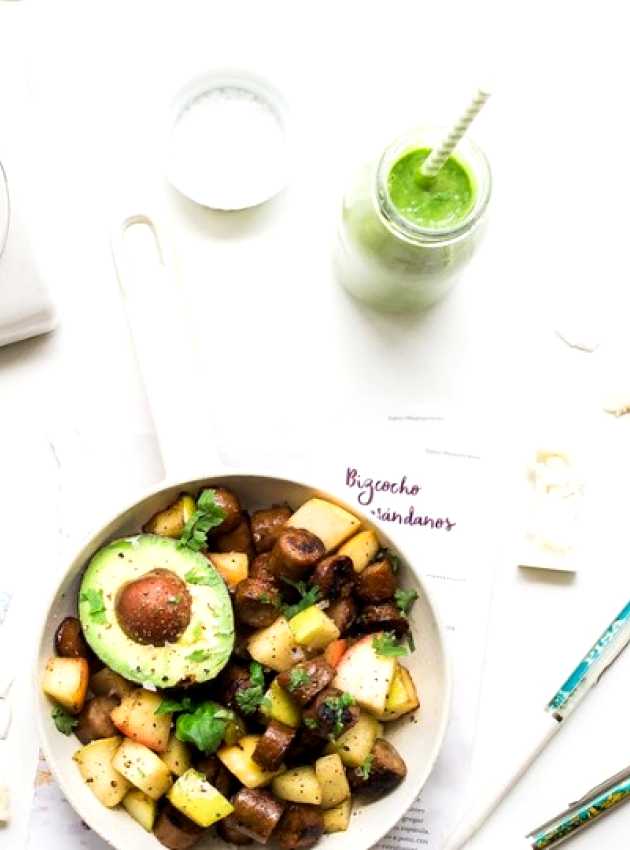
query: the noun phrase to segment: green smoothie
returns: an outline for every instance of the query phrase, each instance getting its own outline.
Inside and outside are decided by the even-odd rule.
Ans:
[[[388,190],[391,201],[401,216],[417,226],[429,229],[451,228],[464,220],[473,206],[475,193],[472,179],[465,167],[455,157],[449,157],[435,177],[427,178],[420,173],[421,165],[430,153],[430,148],[418,148],[410,151],[397,160],[390,171],[388,179]]]

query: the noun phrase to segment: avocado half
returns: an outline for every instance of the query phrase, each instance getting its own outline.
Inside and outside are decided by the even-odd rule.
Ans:
[[[107,666],[127,679],[144,685],[151,684],[158,688],[172,687],[185,681],[188,685],[213,679],[227,663],[234,645],[234,621],[231,601],[224,581],[204,556],[189,549],[178,547],[176,540],[149,534],[116,540],[100,549],[92,558],[83,577],[79,595],[79,615],[86,640],[96,654]],[[122,589],[157,569],[171,571],[184,583],[190,596],[190,621],[176,641],[160,646],[136,642],[121,627],[116,608],[117,597]]]

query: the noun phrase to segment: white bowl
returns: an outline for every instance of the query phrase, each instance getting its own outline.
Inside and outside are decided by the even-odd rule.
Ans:
[[[67,570],[50,602],[40,637],[37,668],[35,672],[36,708],[40,738],[46,759],[65,796],[84,822],[117,850],[159,850],[162,846],[152,834],[145,832],[123,809],[108,810],[97,800],[81,777],[72,756],[80,745],[74,736],[66,737],[57,731],[51,719],[51,703],[41,690],[41,677],[47,660],[52,653],[55,629],[65,616],[76,615],[76,599],[81,576],[86,565],[96,550],[112,539],[138,532],[149,517],[172,502],[182,490],[195,491],[207,486],[222,485],[234,489],[248,510],[284,501],[296,507],[314,494],[336,502],[360,518],[364,526],[376,528],[383,545],[394,548],[401,556],[401,586],[416,589],[419,595],[410,619],[417,650],[405,660],[418,689],[421,704],[412,723],[409,717],[387,724],[387,737],[400,752],[407,764],[408,775],[393,793],[374,803],[355,806],[348,831],[323,837],[317,846],[323,850],[340,850],[351,846],[355,850],[367,850],[394,826],[411,805],[423,787],[433,768],[444,738],[450,706],[451,679],[442,630],[425,586],[396,542],[353,506],[335,496],[303,483],[265,476],[232,474],[165,486],[132,505],[114,518],[82,547]],[[221,840],[208,837],[197,845],[200,849],[225,846]]]

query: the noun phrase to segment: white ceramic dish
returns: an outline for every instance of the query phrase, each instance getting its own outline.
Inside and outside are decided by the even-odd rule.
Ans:
[[[246,209],[263,203],[278,194],[288,182],[290,171],[290,113],[284,97],[269,81],[245,69],[216,69],[191,80],[177,93],[171,106],[166,133],[166,176],[170,183],[182,194],[199,205],[215,210],[230,211]]]
[[[66,737],[57,731],[51,718],[51,704],[41,690],[40,681],[47,658],[52,654],[54,631],[63,617],[76,613],[76,598],[81,575],[92,554],[109,540],[137,532],[150,516],[170,503],[183,489],[195,492],[203,487],[220,484],[235,489],[245,507],[250,509],[287,500],[294,508],[313,495],[323,496],[345,507],[361,519],[365,527],[376,527],[353,506],[308,484],[272,477],[248,474],[229,474],[163,486],[122,511],[89,540],[77,553],[51,598],[39,640],[38,660],[34,678],[39,734],[45,756],[68,801],[87,824],[117,850],[159,850],[162,846],[152,834],[146,832],[122,809],[109,810],[101,805],[80,776],[72,756],[80,745],[74,736]],[[355,807],[349,831],[323,837],[317,846],[323,850],[339,850],[350,847],[354,850],[367,850],[395,825],[419,794],[431,772],[441,747],[448,720],[451,689],[450,672],[441,629],[433,606],[425,587],[397,543],[378,526],[376,530],[383,544],[399,552],[403,562],[400,575],[402,587],[416,589],[419,595],[410,618],[417,650],[406,659],[418,689],[421,705],[413,720],[408,717],[387,725],[387,736],[407,761],[408,777],[394,792],[375,803]],[[206,838],[197,846],[201,849],[227,846],[218,839]]]

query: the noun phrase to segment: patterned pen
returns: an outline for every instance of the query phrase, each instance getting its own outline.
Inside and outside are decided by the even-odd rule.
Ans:
[[[447,842],[445,850],[461,850],[519,781],[592,687],[596,685],[602,675],[613,663],[630,641],[630,601],[608,626],[546,706],[546,711],[540,715],[534,738],[529,744],[520,761],[506,772],[502,781],[492,788],[484,790],[480,798],[476,799]],[[624,800],[627,793],[617,789],[616,796],[597,803],[602,810],[598,815],[615,804],[620,794]],[[553,847],[554,843],[537,845],[529,843],[529,847],[540,848]],[[582,819],[590,820],[587,809],[586,815],[582,815]],[[605,793],[600,786],[599,793]]]
[[[527,837],[530,850],[551,850],[570,838],[575,834],[593,824],[599,819],[630,799],[630,766],[590,791],[580,800],[573,804],[566,810],[530,832]]]

